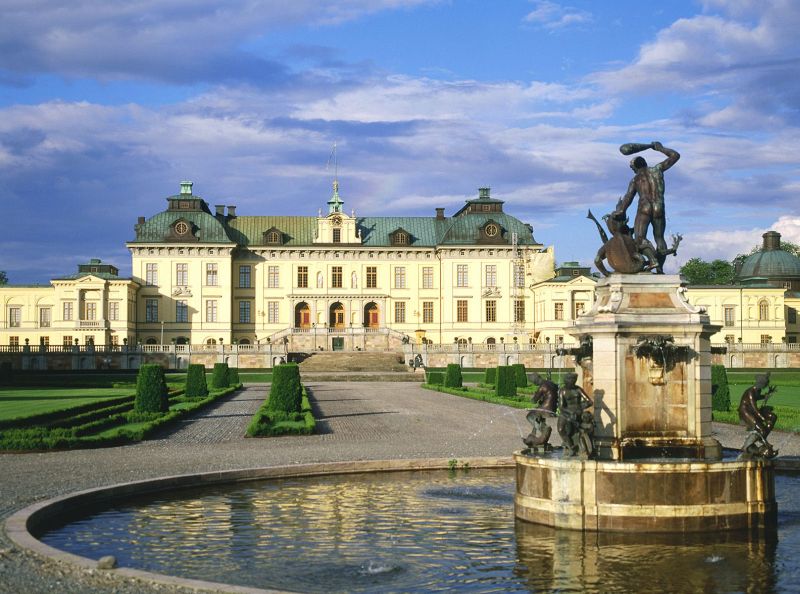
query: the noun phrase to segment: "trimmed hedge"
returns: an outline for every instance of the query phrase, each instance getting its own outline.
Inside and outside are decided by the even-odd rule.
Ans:
[[[307,435],[313,433],[316,427],[316,421],[313,416],[312,409],[305,387],[301,387],[302,398],[299,412],[276,411],[268,409],[269,399],[260,407],[249,424],[246,433],[247,437],[262,437],[292,434],[297,435]]]
[[[488,385],[494,385],[496,382],[497,372],[497,368],[490,367],[485,370],[484,383]]]
[[[165,412],[169,407],[167,386],[163,368],[157,364],[144,364],[139,368],[139,372],[137,377],[136,394],[134,405],[134,410],[138,412]]]
[[[516,386],[523,388],[528,386],[528,381],[524,364],[517,363],[510,366],[514,369]]]
[[[241,382],[239,376],[238,368],[229,367],[228,372],[228,378],[229,386],[238,386]]]
[[[729,411],[731,408],[730,393],[729,389],[726,368],[722,365],[712,365],[711,371],[712,391],[712,411]]]
[[[443,372],[428,372],[427,376],[427,383],[434,385],[443,385],[444,383],[445,377]]]
[[[445,376],[444,386],[453,388],[458,387],[462,387],[463,383],[461,368],[458,364],[448,364],[446,369]]]
[[[495,395],[499,397],[516,397],[516,373],[512,366],[499,366],[497,369],[497,378],[495,388]]]
[[[206,370],[204,365],[200,364],[190,364],[187,370],[185,394],[189,398],[205,398],[208,394],[208,388],[206,378]]]
[[[212,389],[221,389],[229,387],[229,381],[228,377],[229,369],[227,363],[215,363],[214,366],[212,376]]]
[[[273,371],[273,379],[271,384],[269,397],[267,401],[267,409],[271,411],[277,411],[291,413],[300,412],[301,408],[302,394],[302,388],[300,380],[299,366],[295,363],[287,363],[275,367]]]
[[[493,391],[487,390],[479,390],[472,388],[448,388],[440,385],[422,384],[421,388],[433,391],[450,394],[476,400],[483,401],[520,409],[526,409],[530,408],[530,403],[529,399],[510,398],[500,397],[496,396]]]

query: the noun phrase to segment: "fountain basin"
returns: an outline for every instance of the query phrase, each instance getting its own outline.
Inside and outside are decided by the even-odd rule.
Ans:
[[[514,456],[516,468],[515,516],[522,520],[554,527],[593,531],[695,532],[713,530],[741,530],[762,531],[775,525],[777,514],[775,496],[773,463],[765,461],[640,460],[629,462],[565,459],[559,455],[530,456],[517,452]]]

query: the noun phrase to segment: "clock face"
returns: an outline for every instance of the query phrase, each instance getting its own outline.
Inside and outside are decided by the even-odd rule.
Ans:
[[[494,237],[498,235],[499,230],[497,226],[493,224],[490,224],[485,227],[485,234],[489,237]]]
[[[187,234],[189,230],[189,226],[186,222],[180,221],[182,222],[178,222],[175,226],[175,232],[179,235],[183,235]]]
[[[342,219],[341,217],[337,215],[338,216],[333,216],[331,219],[331,224],[335,226],[340,226],[342,223]]]

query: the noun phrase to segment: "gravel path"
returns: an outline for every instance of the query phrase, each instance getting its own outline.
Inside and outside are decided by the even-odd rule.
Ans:
[[[307,382],[318,423],[319,435],[246,440],[243,435],[250,417],[267,395],[266,385],[251,386],[148,441],[124,447],[44,453],[0,454],[0,520],[4,520],[9,514],[36,501],[87,488],[168,475],[289,464],[351,460],[417,458],[464,458],[476,456],[505,456],[520,448],[522,432],[528,433],[525,411],[424,390],[415,384],[367,382]],[[0,592],[13,594],[48,592],[102,593],[195,592],[191,590],[133,582],[109,573],[80,571],[51,561],[42,561],[14,547],[2,532],[0,536]],[[715,425],[716,436],[726,447],[738,447],[743,439],[743,428]],[[783,454],[800,454],[800,438],[775,435],[773,441]]]

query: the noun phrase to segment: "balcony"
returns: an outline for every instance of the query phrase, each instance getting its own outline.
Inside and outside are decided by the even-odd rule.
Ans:
[[[98,320],[92,320],[82,319],[76,321],[75,325],[75,329],[86,330],[103,330],[108,328],[108,321],[104,319]]]

